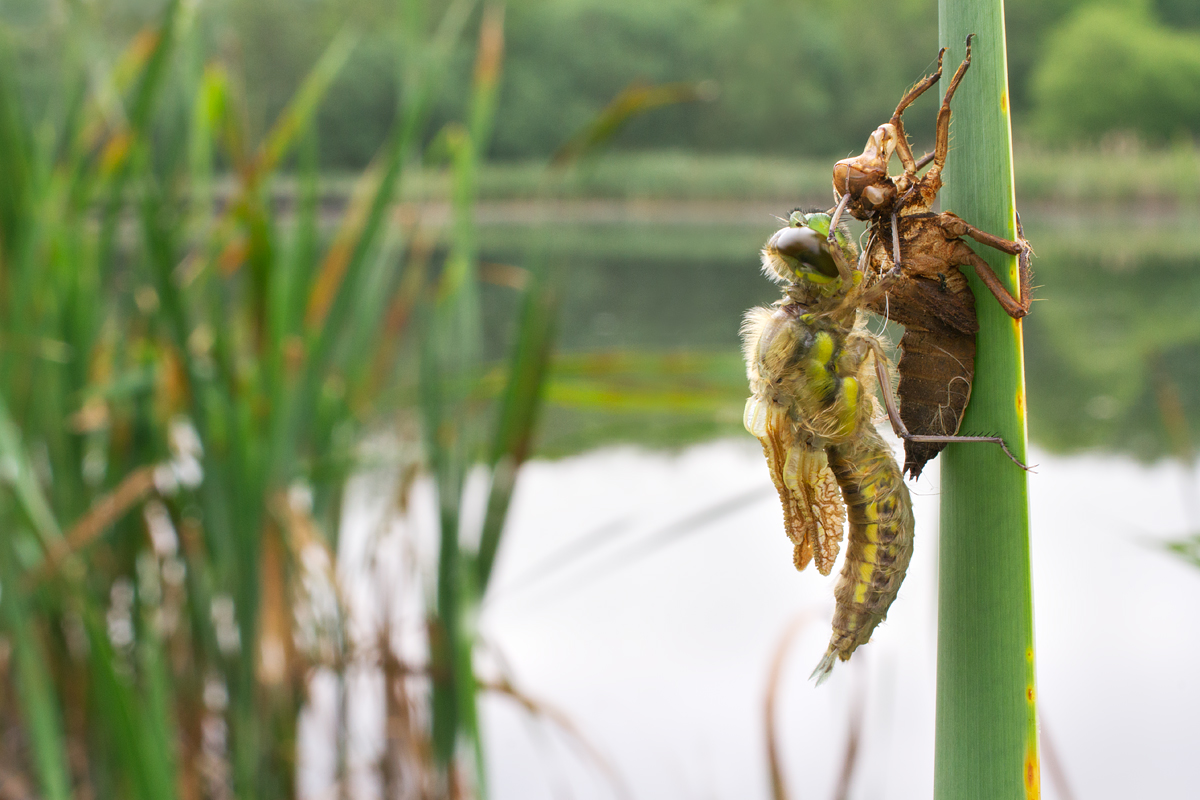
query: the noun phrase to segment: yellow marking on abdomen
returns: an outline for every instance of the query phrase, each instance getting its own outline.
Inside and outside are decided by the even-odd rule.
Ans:
[[[842,383],[842,406],[839,416],[839,431],[842,436],[848,436],[853,433],[856,426],[860,388],[859,381],[852,377],[845,377]]]
[[[877,523],[879,519],[878,510],[878,505],[875,501],[875,486],[864,487],[864,491],[860,493],[869,500],[864,504],[863,509],[865,519],[870,523]],[[866,489],[871,490],[868,496]]]
[[[805,375],[807,383],[810,385],[817,395],[827,395],[833,384],[833,378],[823,362],[814,359],[809,361],[805,366]]]
[[[819,332],[815,337],[814,343],[810,353],[810,357],[822,365],[828,363],[832,356],[834,349],[834,342],[832,337],[826,332]]]
[[[870,586],[870,582],[873,572],[874,565],[870,563],[864,562],[859,569],[859,579],[855,586],[854,601],[857,605],[865,603],[866,594]]]

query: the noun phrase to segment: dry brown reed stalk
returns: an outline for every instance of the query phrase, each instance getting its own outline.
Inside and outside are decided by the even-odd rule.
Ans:
[[[525,289],[530,279],[530,273],[528,269],[510,264],[486,261],[481,261],[479,265],[480,275],[480,280],[498,286],[509,288],[520,291]]]
[[[834,800],[848,800],[850,793],[850,788],[857,764],[862,733],[865,705],[862,691],[856,693],[852,701],[852,709],[850,715],[846,746],[838,783],[833,794]],[[859,656],[861,670],[862,656]]]
[[[414,696],[407,682],[413,679],[432,680],[430,666],[406,663],[396,654],[390,642],[391,620],[381,626],[376,655],[385,680],[385,726],[387,749],[380,767],[381,782],[387,797],[433,798],[437,775],[427,726],[420,717],[421,700]],[[628,785],[612,763],[581,731],[568,714],[547,701],[536,698],[516,687],[506,675],[490,679],[476,678],[478,689],[512,700],[534,719],[549,722],[563,733],[609,782],[616,797],[632,800],[633,795]],[[464,781],[459,777],[451,781],[450,792],[452,797],[464,791]]]
[[[35,796],[32,791],[28,781],[18,772],[7,768],[0,767],[0,800],[33,800]]]
[[[615,794],[621,798],[632,799],[632,793],[617,769],[581,731],[566,713],[545,701],[534,698],[525,692],[516,688],[506,676],[491,680],[479,680],[479,684],[482,689],[513,700],[535,719],[541,719],[551,722],[565,734],[610,782]]]
[[[772,795],[773,800],[789,800],[790,796],[783,773],[781,752],[778,736],[777,724],[780,690],[786,658],[796,638],[816,614],[812,609],[805,609],[793,617],[780,637],[773,653],[764,698],[764,720]],[[849,795],[850,784],[857,766],[865,708],[862,692],[858,692],[853,700],[846,746],[842,761],[842,767],[833,796],[837,800],[845,800]]]
[[[376,391],[389,372],[391,365],[396,363],[397,354],[405,341],[404,333],[408,328],[429,276],[431,259],[439,242],[438,231],[428,224],[426,211],[422,208],[412,221],[403,225],[407,232],[404,237],[408,242],[402,277],[385,314],[378,349],[373,361],[371,390]],[[419,441],[419,432],[413,436],[413,441]]]
[[[268,575],[263,575],[263,604],[270,602],[279,610],[268,611],[269,606],[264,606],[264,614],[273,613],[269,647],[274,647],[286,665],[280,677],[287,677],[294,691],[300,691],[308,668],[322,666],[342,674],[348,665],[345,622],[349,617],[349,606],[338,575],[336,555],[308,510],[290,499],[285,491],[277,491],[268,499],[267,505],[273,525],[267,525],[268,532],[276,531],[279,539],[275,545],[269,545],[270,536],[264,537],[262,561],[277,560],[275,570],[280,579],[277,592],[269,595]],[[320,578],[332,594],[334,605],[332,620],[320,618],[300,580],[295,577],[299,572],[311,568],[311,561],[303,557],[308,548],[322,552]],[[293,630],[302,609],[313,611],[311,650],[302,656],[296,652]],[[269,626],[265,616],[262,625],[265,632]],[[260,642],[267,644],[268,639],[261,637]],[[272,553],[271,546],[281,547]]]
[[[779,688],[782,681],[783,665],[795,639],[811,619],[813,615],[810,610],[805,610],[793,617],[778,641],[772,657],[764,700],[764,719],[768,760],[773,800],[788,800],[789,796],[783,774],[776,724]]]
[[[298,661],[294,642],[292,605],[289,601],[288,579],[284,553],[283,530],[268,517],[262,536],[259,567],[260,613],[257,648],[257,678],[264,687],[278,688],[287,683],[295,688],[302,684],[304,671]]]
[[[398,652],[401,643],[397,640],[399,624],[398,613],[399,593],[418,582],[418,561],[412,536],[402,533],[394,539],[398,548],[399,564],[390,565],[379,557],[388,543],[390,525],[407,514],[411,489],[420,473],[420,465],[416,460],[403,462],[397,472],[386,506],[388,510],[381,517],[369,540],[364,566],[372,571],[376,595],[374,606],[381,615],[373,637],[373,652],[359,654],[381,672],[384,694],[384,747],[377,766],[380,785],[387,800],[435,800],[438,776],[434,760],[427,709],[427,692],[417,691],[410,681],[414,676]],[[393,566],[395,574],[388,571]]]
[[[391,624],[386,621],[380,632],[379,651],[384,682],[385,718],[385,746],[379,769],[385,798],[429,797],[435,781],[431,747],[419,712],[421,700],[410,691],[403,665],[390,646]]]
[[[325,320],[352,257],[359,238],[368,223],[372,203],[383,177],[383,166],[378,161],[370,166],[357,181],[326,256],[317,269],[318,274],[310,292],[304,318],[305,329],[318,330]]]
[[[109,493],[102,496],[69,528],[64,537],[56,541],[43,562],[27,579],[29,584],[36,584],[54,574],[66,559],[85,548],[130,510],[148,497],[155,487],[155,466],[147,466],[135,470],[128,475]]]

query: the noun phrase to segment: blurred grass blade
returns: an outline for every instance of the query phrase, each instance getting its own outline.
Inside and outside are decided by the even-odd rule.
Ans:
[[[111,733],[110,741],[117,754],[124,772],[130,779],[134,797],[144,800],[169,800],[176,795],[169,752],[173,738],[161,725],[154,724],[155,702],[145,703],[140,693],[128,683],[129,677],[118,672],[118,667],[125,659],[114,652],[108,633],[94,609],[83,609],[82,614],[90,651],[89,657],[95,689],[95,700]]]
[[[483,594],[491,577],[519,467],[527,459],[539,407],[545,394],[548,366],[552,354],[563,270],[551,265],[544,251],[546,230],[538,231],[539,242],[534,247],[535,256],[518,323],[518,330],[508,367],[508,380],[502,398],[489,458],[492,470],[491,483],[475,566],[479,593]],[[637,115],[661,106],[708,98],[711,92],[707,85],[678,83],[658,86],[631,86],[622,91],[596,119],[560,149],[550,161],[558,169],[569,169],[608,144],[624,124]],[[487,47],[487,35],[481,35],[481,57],[498,46]],[[477,77],[489,71],[477,68]],[[495,88],[489,85],[489,97]]]
[[[6,41],[0,44],[0,172],[3,176],[0,186],[0,262],[10,269],[14,256],[20,249],[30,223],[32,194],[34,145],[30,138],[30,131],[25,123],[23,107],[10,63],[12,58]]]
[[[3,479],[10,483],[22,508],[41,541],[43,547],[48,550],[56,546],[62,537],[61,529],[40,486],[22,442],[20,432],[9,412],[3,393],[0,393],[0,457],[7,473]]]
[[[226,114],[226,105],[228,101],[228,75],[222,66],[214,64],[205,68],[200,78],[192,108],[188,158],[189,162],[189,188],[191,203],[190,215],[196,236],[200,236],[209,232],[214,212],[212,191],[214,150],[221,126]]]
[[[559,589],[559,596],[575,592],[689,537],[706,531],[711,524],[741,511],[758,500],[771,497],[771,490],[759,487],[717,501],[650,532],[638,535],[634,541],[607,555],[591,559],[594,552],[612,544],[627,535],[622,523],[605,526],[559,548],[543,559],[539,565],[544,569],[527,571],[522,579],[514,582],[512,592],[526,591],[566,572],[573,566],[592,559],[584,574],[578,576],[569,584]]]
[[[791,800],[783,772],[783,762],[779,740],[777,719],[784,664],[795,639],[811,619],[811,612],[806,609],[793,617],[777,641],[771,660],[764,697],[764,722],[768,767],[771,784],[771,800]]]
[[[577,162],[611,141],[626,123],[636,116],[652,109],[668,105],[714,99],[716,90],[711,83],[685,83],[681,82],[656,85],[634,83],[622,90],[596,118],[559,149],[551,158],[551,164],[557,167],[564,167]]]
[[[111,265],[120,213],[124,203],[124,189],[130,170],[130,153],[134,144],[145,139],[151,120],[151,115],[168,69],[168,57],[173,47],[176,30],[175,23],[181,0],[168,0],[162,13],[162,20],[152,40],[153,44],[135,90],[129,112],[127,129],[110,142],[110,148],[115,144],[119,145],[108,160],[108,196],[103,209],[98,248],[98,262],[103,275]]]
[[[339,232],[322,265],[309,295],[306,325],[311,341],[298,385],[276,417],[271,459],[274,473],[279,476],[294,466],[293,454],[299,434],[298,427],[312,413],[347,321],[353,314],[362,289],[364,266],[378,239],[387,211],[391,206],[404,165],[418,141],[440,82],[474,0],[453,0],[444,13],[440,24],[430,43],[421,45],[416,76],[404,76],[413,82],[405,93],[397,121],[381,155],[380,165],[372,170],[378,177],[367,176],[375,188],[362,218],[349,217],[351,227]]]
[[[70,800],[72,796],[65,741],[53,673],[41,643],[31,622],[33,618],[13,568],[13,541],[0,541],[0,622],[11,641],[13,653],[13,668],[19,689],[18,697],[25,722],[33,763],[42,794],[48,800]]]
[[[508,368],[508,381],[502,396],[489,461],[493,474],[476,561],[476,579],[481,595],[487,590],[518,471],[528,456],[539,407],[545,392],[547,371],[552,353],[559,305],[560,290],[557,284],[561,271],[548,269],[543,256],[530,275],[518,324],[518,331]]]
[[[1187,538],[1169,542],[1163,546],[1170,552],[1195,566],[1200,567],[1200,534]]]
[[[1027,475],[994,447],[958,443],[947,447],[942,456],[941,527],[936,729],[935,796],[939,800],[1003,800],[1037,797],[1040,791],[1031,588]],[[940,42],[947,49],[945,64],[956,65],[962,57],[967,34],[975,33],[972,65],[954,99],[952,134],[954,146],[946,167],[942,206],[986,231],[1011,239],[1016,237],[1004,22],[1002,0],[940,0]],[[961,431],[999,433],[1017,457],[1026,461],[1026,409],[1021,324],[1009,318],[973,274],[968,276],[976,297],[980,329],[974,386]],[[1017,292],[1016,258],[977,247],[1011,291]],[[941,81],[945,88],[954,69],[948,67]]]
[[[329,322],[339,323],[351,307],[350,293],[344,290],[345,284],[353,282],[377,236],[385,214],[392,201],[404,163],[416,142],[416,137],[426,122],[430,106],[452,53],[452,47],[458,38],[474,0],[454,0],[446,11],[438,31],[423,53],[420,74],[413,79],[415,86],[411,94],[406,92],[398,121],[382,153],[381,167],[371,172],[379,176],[370,182],[376,186],[364,216],[347,235],[349,242],[344,253],[331,250],[321,268],[322,278],[315,283],[307,325],[318,335],[314,348],[314,362],[323,365],[332,345]]]
[[[347,29],[343,29],[335,36],[288,105],[280,115],[261,146],[255,167],[256,175],[261,176],[273,172],[292,146],[298,134],[312,124],[312,119],[330,87],[358,43],[358,36]]]
[[[503,47],[503,6],[495,3],[485,6],[480,32],[476,65],[467,114],[470,127],[448,126],[444,139],[452,159],[453,189],[452,197],[453,219],[450,251],[426,311],[420,370],[423,426],[426,432],[427,451],[438,491],[440,538],[435,607],[438,647],[431,653],[435,673],[446,676],[434,681],[431,701],[434,756],[448,782],[460,736],[472,749],[475,761],[475,792],[481,797],[487,797],[486,774],[479,731],[473,662],[475,632],[472,625],[480,594],[460,540],[461,508],[467,468],[477,453],[479,433],[469,401],[479,383],[482,346],[481,312],[478,281],[478,255],[474,215],[478,165],[490,134]]]

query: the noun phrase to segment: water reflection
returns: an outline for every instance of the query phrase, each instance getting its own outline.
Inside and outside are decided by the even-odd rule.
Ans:
[[[560,260],[568,274],[561,338],[563,356],[551,388],[542,452],[563,453],[617,440],[676,446],[738,431],[745,389],[736,336],[741,315],[750,305],[773,302],[778,293],[758,272],[756,250],[778,224],[764,211],[761,224],[571,225],[556,228],[546,257]],[[1031,439],[1044,448],[1063,453],[1092,450],[1129,454],[1146,460],[1193,453],[1191,434],[1200,422],[1200,233],[1184,216],[1027,214],[1024,225],[1038,255],[1034,263],[1038,302],[1025,325]],[[508,228],[487,231],[484,259],[521,263],[520,236]],[[500,342],[507,298],[503,289],[491,289],[488,306],[494,309],[491,341]]]
[[[1163,218],[1134,225],[1110,218],[1088,225],[1032,225],[1031,236],[1037,236],[1039,295],[1045,297],[1027,321],[1027,361],[1032,435],[1044,446],[1059,451],[1099,448],[1147,459],[1191,453],[1190,431],[1195,429],[1200,412],[1200,240],[1192,224]]]

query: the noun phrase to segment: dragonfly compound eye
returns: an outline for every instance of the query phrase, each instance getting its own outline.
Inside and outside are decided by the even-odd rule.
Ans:
[[[772,239],[770,246],[786,257],[798,262],[809,272],[816,272],[827,277],[836,277],[839,273],[835,262],[829,250],[826,237],[809,227],[790,227],[779,230]]]

